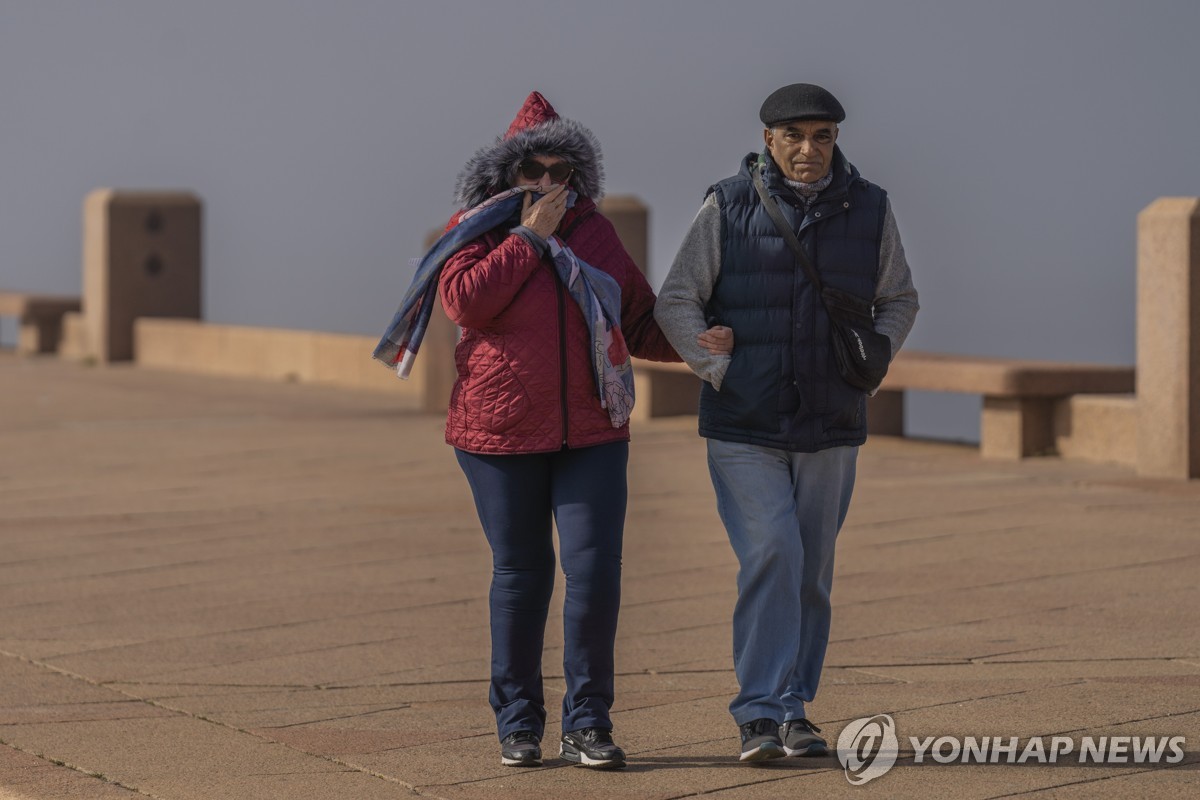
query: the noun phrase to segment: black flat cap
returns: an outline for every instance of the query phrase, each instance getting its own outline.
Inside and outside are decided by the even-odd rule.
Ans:
[[[830,120],[840,123],[845,119],[845,111],[837,99],[827,90],[814,84],[796,83],[781,88],[772,93],[764,102],[760,110],[760,119],[765,126],[769,128],[784,122],[798,120]]]

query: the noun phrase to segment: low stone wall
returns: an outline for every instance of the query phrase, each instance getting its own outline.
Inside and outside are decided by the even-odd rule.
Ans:
[[[429,395],[441,387],[432,385],[435,370],[427,368],[435,359],[418,359],[410,379],[401,381],[394,373],[370,357],[378,339],[370,337],[306,331],[215,324],[186,319],[140,318],[134,324],[134,361],[141,367],[224,376],[309,383],[393,393],[404,408],[424,410]]]
[[[1066,458],[1124,463],[1146,477],[1200,478],[1200,198],[1159,198],[1138,215],[1137,386],[1131,369],[925,354],[901,352],[887,381],[870,403],[870,432],[903,434],[903,389],[969,392],[984,395],[981,451],[986,455],[1010,458],[1056,453]],[[22,317],[21,348],[28,352],[56,351],[64,358],[101,364],[133,357],[141,366],[214,375],[303,382],[394,393],[403,408],[443,414],[455,379],[455,328],[437,308],[410,381],[400,381],[370,359],[374,337],[210,324],[188,318],[200,316],[200,200],[187,192],[133,192],[98,190],[85,203],[83,312],[60,308],[38,330],[26,325],[27,296],[0,292],[0,315]],[[699,382],[683,365],[638,363],[635,373],[639,401],[633,415],[638,419],[695,413]],[[638,266],[646,266],[647,210],[638,199],[608,197],[603,207]],[[439,229],[430,232],[427,247],[442,234]],[[906,363],[920,373],[903,376]]]

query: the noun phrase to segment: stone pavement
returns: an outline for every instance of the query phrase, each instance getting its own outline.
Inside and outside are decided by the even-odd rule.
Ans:
[[[729,652],[735,566],[716,514],[694,419],[658,421],[635,428],[614,725],[632,763],[623,773],[593,773],[549,759],[541,770],[501,768],[486,697],[488,551],[438,418],[399,414],[386,395],[0,357],[0,798],[307,798],[676,798],[707,794],[726,800],[814,795],[856,797],[1184,797],[1200,792],[1200,485],[1136,480],[1125,469],[1041,460],[1013,464],[980,461],[974,448],[878,438],[862,451],[858,492],[839,549],[834,631],[824,683],[810,713],[832,739],[854,718],[890,712],[901,736],[902,759],[890,773],[862,787],[852,787],[833,757],[752,767],[736,763],[736,732],[725,710],[734,688]],[[907,737],[943,736],[1187,736],[1187,758],[1179,765],[915,765]],[[560,618],[550,622],[545,662],[550,706],[562,697]]]

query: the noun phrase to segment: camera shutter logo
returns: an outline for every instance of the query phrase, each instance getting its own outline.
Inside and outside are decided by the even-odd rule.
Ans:
[[[890,715],[881,714],[870,717],[854,720],[843,729],[837,740],[837,756],[844,768],[847,781],[853,785],[862,785],[885,774],[895,763],[899,749],[895,723]]]

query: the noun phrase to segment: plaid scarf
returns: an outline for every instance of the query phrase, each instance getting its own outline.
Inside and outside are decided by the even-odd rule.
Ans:
[[[824,177],[814,182],[808,183],[800,181],[794,181],[786,177],[783,178],[785,184],[792,189],[804,204],[806,211],[817,198],[819,194],[831,185],[834,176],[832,169]]]
[[[581,260],[558,237],[552,236],[548,241],[556,273],[583,313],[590,334],[593,372],[601,404],[608,412],[613,428],[620,428],[628,422],[634,401],[634,383],[630,356],[620,328],[621,294],[620,286],[613,277]],[[442,268],[452,255],[468,243],[509,219],[522,203],[521,195],[533,187],[514,187],[490,198],[462,214],[457,225],[445,233],[418,262],[416,273],[390,325],[374,351],[374,358],[396,369],[398,376],[407,380],[437,299],[438,279]]]

